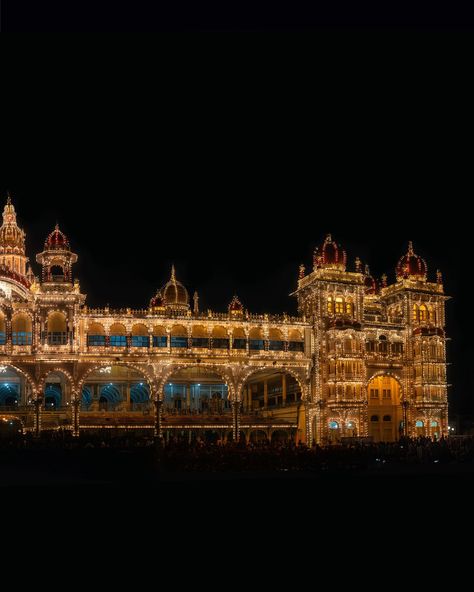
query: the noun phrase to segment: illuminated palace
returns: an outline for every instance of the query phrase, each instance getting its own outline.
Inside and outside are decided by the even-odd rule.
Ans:
[[[25,232],[18,226],[15,208],[8,198],[0,231],[0,423],[37,436],[43,431],[64,429],[76,436],[111,430],[115,433],[194,441],[264,440],[329,443],[350,437],[370,437],[375,441],[394,441],[403,435],[438,438],[448,432],[445,331],[445,300],[441,273],[430,282],[426,262],[414,252],[411,242],[395,268],[395,282],[389,283],[385,275],[378,283],[358,258],[348,271],[345,250],[328,235],[321,246],[315,250],[311,270],[300,267],[296,292],[298,317],[250,314],[235,295],[226,312],[200,311],[198,293],[191,299],[173,267],[170,278],[143,310],[88,308],[78,280],[73,278],[73,267],[77,260],[64,233],[56,226],[45,241],[44,250],[35,257],[42,274],[36,277],[25,254]]]

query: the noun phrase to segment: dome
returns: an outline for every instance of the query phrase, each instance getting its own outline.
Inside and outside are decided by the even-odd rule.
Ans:
[[[174,308],[189,308],[189,296],[186,289],[176,278],[174,265],[172,266],[171,277],[167,284],[160,290],[160,296],[162,297],[164,306]]]
[[[396,274],[397,280],[407,279],[422,280],[426,280],[427,274],[427,266],[425,261],[419,256],[414,253],[412,242],[410,240],[407,254],[400,258],[396,268]]]
[[[22,275],[12,270],[6,265],[0,264],[0,278],[11,279],[23,285],[24,287],[29,288],[31,287],[31,283],[29,279]]]
[[[365,267],[365,277],[364,281],[365,287],[365,293],[368,294],[375,294],[378,292],[378,288],[376,280],[370,274],[369,266],[367,264]]]
[[[239,315],[243,314],[244,309],[242,304],[237,296],[238,295],[234,295],[228,307],[229,313],[232,315]]]
[[[163,308],[164,306],[163,298],[160,290],[158,290],[156,294],[150,301],[150,308]]]
[[[55,229],[47,238],[45,242],[44,250],[47,251],[70,250],[70,244],[68,239],[66,235],[60,230],[58,225],[56,225]]]
[[[23,254],[25,249],[25,233],[17,224],[16,212],[9,196],[3,212],[3,223],[0,229],[0,252],[5,253],[19,253]]]
[[[328,234],[321,248],[316,248],[314,255],[314,268],[332,268],[344,271],[346,268],[346,253],[342,247],[332,240],[331,234]]]

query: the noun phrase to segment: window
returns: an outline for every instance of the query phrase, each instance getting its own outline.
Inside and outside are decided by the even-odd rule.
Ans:
[[[167,347],[167,336],[153,336],[153,347]]]
[[[391,399],[391,389],[383,389],[383,391],[382,395],[383,399]]]
[[[352,316],[352,302],[348,301],[347,303],[346,301],[346,314],[350,316]]]
[[[372,415],[370,419],[371,422],[378,422],[379,420],[379,416],[377,415]]]
[[[208,348],[209,346],[209,338],[199,337],[193,337],[192,340],[192,347],[201,348]]]
[[[188,339],[187,337],[175,336],[171,336],[171,347],[187,348],[188,346]]]
[[[339,426],[338,422],[334,421],[330,421],[329,424],[329,428],[332,429],[338,429],[339,427]]]
[[[328,297],[327,302],[327,310],[328,314],[333,314],[333,299],[332,297]]]
[[[384,414],[383,419],[384,422],[388,422],[392,421],[392,419],[390,415],[385,415]]]
[[[412,318],[414,322],[418,321],[418,307],[415,303],[413,306],[413,313]]]
[[[372,389],[374,388],[370,389],[370,398],[374,399],[379,397],[379,393],[378,389]]]
[[[111,335],[110,338],[110,345],[114,347],[126,347],[127,343],[125,335]]]
[[[67,334],[63,332],[48,332],[47,335],[47,343],[50,345],[66,345],[68,341],[67,340]]]
[[[285,342],[284,341],[274,340],[270,340],[269,343],[269,350],[276,351],[283,351]]]
[[[401,355],[403,352],[403,343],[401,342],[393,342],[391,345],[392,353],[397,355]]]
[[[264,340],[258,339],[250,339],[249,342],[249,346],[250,350],[263,350],[264,348]]]
[[[13,345],[31,345],[32,341],[32,333],[30,332],[24,332],[20,331],[22,332],[13,332],[12,335],[12,341]]]
[[[105,346],[106,342],[106,340],[105,335],[87,335],[87,345],[90,346]]]
[[[419,318],[420,322],[423,322],[427,320],[427,309],[425,305],[423,304],[422,304],[419,309]]]
[[[296,341],[290,341],[288,347],[289,351],[297,351],[301,352],[304,351],[304,342]]]
[[[438,422],[433,420],[432,422],[431,420],[431,427],[438,427]]]
[[[0,332],[0,345],[5,345],[6,341],[6,336],[5,332]]]
[[[236,338],[238,339],[233,339],[233,349],[246,349],[247,340],[242,338]]]
[[[229,339],[227,338],[213,338],[212,341],[212,347],[216,349],[229,349]]]
[[[415,424],[415,427],[420,428],[424,427],[424,422],[420,420],[417,420]]]
[[[133,335],[131,341],[132,348],[133,347],[149,347],[149,336]]]
[[[335,302],[335,313],[337,314],[341,314],[344,312],[343,305],[343,301],[342,297],[336,297]]]

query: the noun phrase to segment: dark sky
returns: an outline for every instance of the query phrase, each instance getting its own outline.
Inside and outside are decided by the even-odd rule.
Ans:
[[[474,328],[470,291],[472,215],[466,209],[472,198],[472,101],[465,88],[451,87],[449,93],[422,92],[391,83],[363,89],[352,83],[339,91],[314,92],[295,83],[283,93],[279,85],[232,81],[210,85],[186,77],[172,84],[142,79],[138,75],[116,76],[104,72],[87,80],[62,82],[52,87],[31,77],[20,91],[12,80],[3,113],[0,188],[3,198],[9,188],[27,236],[28,251],[32,260],[58,219],[80,258],[76,273],[91,305],[142,307],[167,279],[173,261],[179,278],[191,292],[199,290],[201,307],[224,310],[235,292],[252,312],[296,312],[295,300],[288,296],[295,287],[299,263],[311,264],[312,249],[329,232],[346,247],[350,265],[358,254],[377,277],[386,272],[393,281],[395,264],[412,239],[417,253],[426,258],[432,279],[438,267],[444,274],[446,290],[453,298],[447,305],[453,410],[472,411],[474,373],[470,375],[474,350],[469,337]]]

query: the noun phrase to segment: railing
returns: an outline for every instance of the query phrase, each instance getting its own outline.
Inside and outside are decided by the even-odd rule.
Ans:
[[[125,316],[143,318],[152,316],[172,319],[214,320],[237,321],[264,322],[290,324],[301,324],[307,322],[301,317],[284,315],[264,314],[244,313],[240,316],[231,315],[230,313],[223,313],[211,311],[195,313],[188,311],[168,311],[161,313],[152,313],[150,309],[112,308],[92,308],[84,307],[81,312],[85,317],[92,316]]]

